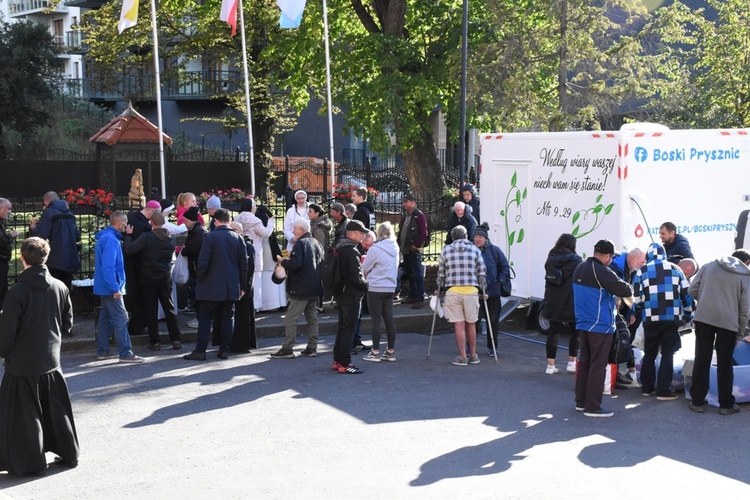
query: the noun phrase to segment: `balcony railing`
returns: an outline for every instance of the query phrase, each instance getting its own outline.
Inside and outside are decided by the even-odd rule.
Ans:
[[[87,49],[87,45],[85,42],[85,37],[83,33],[79,30],[73,30],[71,31],[67,31],[65,35],[65,45],[66,49],[73,51],[84,51]]]
[[[200,71],[183,73],[180,78],[162,78],[162,98],[166,100],[200,99],[233,92],[239,88],[240,73],[232,71]],[[140,76],[126,76],[119,78],[116,85],[105,87],[99,80],[90,78],[66,79],[65,84],[65,92],[74,96],[87,99],[106,100],[141,99],[155,99],[155,75],[149,74]]]
[[[12,16],[27,12],[44,10],[50,8],[50,0],[12,0],[9,4],[9,14]],[[68,10],[61,4],[58,5],[53,12],[65,12]]]

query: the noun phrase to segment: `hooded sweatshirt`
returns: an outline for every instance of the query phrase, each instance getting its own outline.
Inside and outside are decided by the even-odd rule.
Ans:
[[[39,376],[59,369],[61,335],[70,333],[73,320],[71,301],[67,287],[59,281],[52,278],[46,266],[34,265],[25,270],[19,275],[18,282],[7,294],[0,317],[0,357],[5,359],[5,373],[23,376]]]
[[[368,201],[364,201],[358,205],[355,212],[353,216],[353,220],[357,220],[361,222],[367,228],[371,230],[375,229],[376,222],[375,217],[375,209],[373,205]]]
[[[321,245],[324,251],[327,251],[330,246],[331,223],[327,216],[323,214],[310,221],[312,235]]]
[[[682,271],[678,266],[667,261],[665,251],[661,244],[652,243],[646,253],[647,262],[645,266],[638,270],[634,278],[633,283],[635,302],[643,305],[643,323],[662,322],[669,322],[679,324],[683,321],[687,322],[692,319],[693,299],[688,293],[689,284]]]
[[[391,293],[395,292],[397,281],[399,258],[399,249],[395,239],[384,239],[377,242],[369,249],[362,265],[364,273],[369,284],[369,291],[379,293]]]
[[[676,264],[681,260],[685,258],[694,258],[690,245],[686,237],[681,234],[676,234],[672,242],[670,243],[664,244],[664,249],[669,261]]]
[[[738,340],[742,338],[750,316],[750,269],[740,260],[731,256],[715,260],[700,268],[689,287],[689,293],[697,302],[695,317],[695,321],[736,332]]]

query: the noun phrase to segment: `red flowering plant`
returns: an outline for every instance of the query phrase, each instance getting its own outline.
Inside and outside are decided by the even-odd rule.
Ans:
[[[208,192],[203,192],[196,198],[199,204],[204,205],[209,198],[214,195],[218,197],[223,205],[238,203],[241,203],[244,199],[253,197],[251,190],[242,190],[241,188],[234,188],[220,189],[214,189]]]
[[[78,187],[77,189],[68,189],[59,194],[60,198],[68,203],[69,207],[82,206],[93,206],[98,208],[97,215],[106,217],[110,216],[114,207],[115,197],[113,193],[100,189],[87,189]]]
[[[333,187],[333,194],[334,202],[338,202],[344,204],[352,203],[351,192],[359,187],[354,185],[334,184]],[[367,188],[367,201],[371,203],[373,206],[377,206],[379,192],[373,188],[368,186]]]

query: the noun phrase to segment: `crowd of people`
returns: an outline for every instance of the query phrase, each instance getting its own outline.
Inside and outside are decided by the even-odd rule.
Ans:
[[[303,314],[307,325],[307,342],[299,357],[317,357],[319,315],[326,299],[333,298],[339,314],[331,368],[340,374],[359,374],[364,371],[352,363],[352,355],[362,353],[364,362],[396,362],[397,329],[393,311],[396,297],[416,310],[425,306],[423,250],[429,243],[428,221],[411,192],[402,195],[403,214],[397,229],[388,220],[378,224],[366,188],[355,188],[351,194],[352,204],[332,203],[327,212],[299,189],[284,217],[285,251],[278,247],[273,213],[250,198],[243,201],[234,219],[214,195],[206,201],[208,227],[193,192],[179,194],[173,224],[168,218],[175,205],[169,200],[152,200],[136,211],[112,213],[107,227],[96,233],[93,293],[101,303],[96,341],[98,360],[117,359],[122,363],[142,363],[145,359],[133,352],[130,336],[147,332],[151,351],[163,349],[157,321],[164,314],[171,350],[183,349],[176,313],[194,314],[198,334],[195,349],[182,357],[188,361],[206,361],[209,342],[217,346],[218,360],[256,348],[255,312],[286,307],[284,341],[270,359],[294,359],[298,323]],[[698,268],[687,241],[669,221],[659,230],[662,243],[616,255],[613,242],[601,239],[585,262],[576,253],[576,236],[562,233],[545,262],[545,308],[551,326],[546,345],[546,374],[556,375],[555,358],[561,333],[571,333],[566,371],[575,373],[575,409],[592,418],[613,415],[601,406],[606,364],[618,320],[633,333],[641,322],[646,335],[640,382],[642,394],[666,401],[678,398],[671,390],[673,353],[680,347],[679,327],[695,320],[696,354],[689,409],[704,412],[713,347],[717,349],[720,414],[739,412],[732,395],[732,356],[735,338],[743,338],[750,311],[750,255],[744,249]],[[20,475],[45,470],[44,452],[55,452],[61,465],[76,467],[78,460],[78,441],[66,383],[59,365],[61,338],[72,329],[71,279],[80,266],[76,244],[81,239],[67,204],[54,193],[46,193],[40,222],[33,221],[19,253],[24,267],[16,285],[7,291],[7,269],[18,231],[7,231],[5,222],[12,209],[9,201],[0,197],[0,274],[0,354],[6,365],[0,391],[0,468]],[[502,298],[511,295],[511,269],[503,252],[490,241],[488,224],[479,222],[479,203],[474,186],[465,186],[449,217],[448,232],[438,262],[436,296],[452,326],[458,351],[453,366],[478,365],[477,324],[486,318],[488,354],[497,360],[497,337]],[[172,274],[175,258],[186,259],[186,306],[178,311]],[[359,327],[365,310],[372,316],[371,344],[364,344]],[[627,369],[636,370],[632,355]],[[658,373],[654,361],[661,351]]]
[[[692,321],[695,326],[695,353],[689,407],[693,412],[704,413],[712,354],[716,347],[720,414],[728,415],[740,412],[732,393],[733,379],[732,356],[736,342],[750,340],[746,333],[750,308],[750,267],[750,253],[742,249],[699,268],[686,237],[677,233],[674,223],[664,222],[659,231],[661,243],[651,243],[645,252],[638,248],[616,255],[614,243],[602,239],[595,245],[593,255],[584,262],[576,253],[576,237],[570,234],[561,234],[545,261],[545,314],[551,324],[546,345],[547,360],[546,373],[552,375],[559,372],[555,365],[558,337],[565,331],[571,333],[566,371],[576,373],[575,388],[576,410],[589,417],[610,417],[614,413],[601,406],[606,373],[616,328],[628,328],[631,343],[640,324],[643,328],[644,338],[640,383],[642,396],[655,396],[658,401],[672,401],[679,398],[672,390],[674,355],[681,347],[680,328]],[[628,374],[635,381],[635,360],[631,351],[627,364]],[[657,372],[656,358],[661,355]]]

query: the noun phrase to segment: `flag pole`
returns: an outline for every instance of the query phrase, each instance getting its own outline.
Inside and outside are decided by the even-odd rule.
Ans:
[[[248,66],[247,57],[246,38],[244,16],[243,1],[239,0],[240,29],[241,31],[242,55],[244,76],[245,91],[246,111],[248,138],[248,145],[250,168],[251,191],[254,196],[258,195],[256,194],[254,155],[254,147],[252,130],[251,109]]]
[[[327,86],[326,84],[327,96],[328,119],[329,137],[329,144],[331,191],[333,190],[333,186],[335,183],[335,169],[333,129],[332,107],[331,88],[330,60],[329,47],[328,19],[327,14],[327,4],[326,0],[323,0],[324,40],[325,38],[325,62]]]
[[[157,28],[156,23],[156,15],[155,0],[151,0],[150,4],[152,21],[152,30],[154,50],[155,79],[156,91],[157,113],[157,118],[159,137],[160,170],[161,186],[161,190],[162,198],[166,198],[165,162],[164,151],[161,90],[160,69]]]

